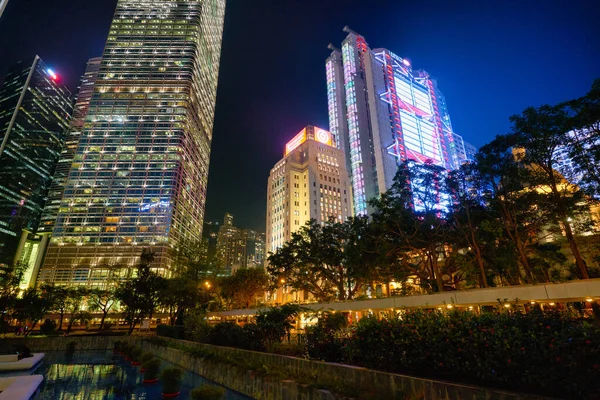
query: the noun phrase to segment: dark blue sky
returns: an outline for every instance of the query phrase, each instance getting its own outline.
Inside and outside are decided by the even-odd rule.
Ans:
[[[266,180],[269,170],[281,157],[284,143],[307,124],[328,126],[324,70],[328,42],[339,46],[344,37],[343,26],[347,25],[364,36],[372,48],[383,47],[411,60],[415,68],[422,68],[438,79],[439,86],[446,96],[454,128],[477,147],[509,129],[508,117],[530,106],[555,103],[585,94],[595,78],[600,78],[600,0],[481,0],[477,1],[321,0],[228,0],[208,195],[207,218],[219,221],[226,210],[234,213],[238,226],[265,229]],[[116,0],[11,0],[0,23],[0,76],[11,63],[36,52],[60,74],[71,87],[75,86],[88,58],[101,54]]]

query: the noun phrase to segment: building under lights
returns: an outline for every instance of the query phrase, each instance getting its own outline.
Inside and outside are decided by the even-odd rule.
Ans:
[[[371,49],[363,37],[347,28],[343,30],[348,33],[340,50],[330,45],[332,52],[326,63],[326,68],[330,129],[339,147],[344,150],[352,183],[354,202],[354,214],[359,215],[369,214],[368,200],[378,196],[391,187],[398,165],[409,158],[419,162],[430,162],[450,170],[456,168],[469,158],[462,138],[453,131],[445,99],[434,80],[424,70],[413,70],[410,62],[385,49]]]
[[[88,61],[86,71],[82,77],[69,128],[65,134],[61,152],[52,179],[45,206],[43,210],[40,223],[36,234],[24,231],[21,239],[25,243],[20,246],[14,259],[29,266],[28,279],[24,280],[23,285],[31,286],[35,284],[49,241],[58,213],[66,182],[84,123],[92,96],[95,81],[99,72],[101,58],[93,58]]]
[[[265,255],[265,239],[264,234],[248,229],[242,229],[233,225],[233,214],[225,213],[224,223],[220,226],[217,237],[216,252],[218,266],[224,269],[226,273],[234,273],[238,268],[255,267],[263,267]]]
[[[45,260],[38,280],[60,284],[104,285],[108,278],[128,278],[144,247],[155,252],[154,269],[165,273],[171,263],[170,250],[182,241],[200,242],[203,222],[225,7],[225,0],[188,1],[184,0],[119,0],[101,61],[98,77],[67,180]]]
[[[8,2],[8,0],[0,0],[0,17],[2,17],[2,15],[5,9]]]
[[[17,64],[10,69],[3,84],[0,88],[0,139],[0,262],[11,263],[18,261],[15,257],[23,248],[29,234],[35,234],[38,228],[52,178],[61,149],[63,136],[67,129],[72,110],[71,93],[61,84],[59,77],[36,55],[31,59]]]
[[[337,148],[335,138],[330,132],[308,125],[285,145],[284,157],[272,168],[268,179],[267,192],[266,251],[274,253],[290,239],[291,235],[312,219],[321,224],[332,218],[341,223],[352,215],[352,192],[343,151]]]

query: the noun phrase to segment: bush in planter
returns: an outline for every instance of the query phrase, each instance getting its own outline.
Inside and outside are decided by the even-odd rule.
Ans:
[[[218,386],[206,384],[192,390],[191,395],[191,400],[220,400],[224,398],[225,391],[224,388]]]
[[[142,368],[144,371],[143,379],[144,383],[153,383],[158,380],[158,376],[160,369],[161,364],[161,360],[155,358],[146,361],[142,364]]]
[[[134,347],[130,352],[130,356],[131,362],[134,365],[139,365],[143,354],[144,353],[142,349],[138,347]]]
[[[141,362],[142,366],[148,361],[156,357],[155,356],[153,353],[149,352],[144,352],[141,356],[139,361]]]
[[[180,385],[183,375],[183,370],[174,367],[172,368],[166,368],[161,372],[160,377],[163,382],[163,395],[174,395],[179,393],[180,389]]]

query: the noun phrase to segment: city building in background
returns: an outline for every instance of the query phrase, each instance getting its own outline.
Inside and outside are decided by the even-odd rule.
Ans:
[[[10,69],[0,90],[0,262],[9,264],[20,260],[15,256],[23,251],[29,236],[36,234],[61,149],[64,134],[67,130],[72,111],[72,100],[70,91],[60,83],[60,77],[37,56],[32,59],[18,63]],[[37,260],[39,252],[37,246],[28,246],[27,251],[32,259]],[[25,281],[29,280],[32,271],[28,271]]]
[[[3,12],[7,5],[8,1],[9,0],[0,0],[0,17],[2,17]]]
[[[266,241],[267,253],[276,251],[291,239],[291,235],[305,225],[311,219],[315,219],[320,224],[332,218],[341,223],[352,215],[352,186],[347,172],[344,152],[338,148],[333,136],[329,131],[311,126],[307,126],[289,141],[285,147],[284,157],[271,169],[267,187],[267,202]]]
[[[217,255],[217,264],[229,272],[235,272],[238,268],[255,267],[263,267],[265,255],[265,235],[252,230],[239,228],[233,225],[233,214],[226,213],[224,219],[224,223],[220,226],[217,237],[217,245],[216,249]]]
[[[384,49],[371,49],[363,37],[346,27],[344,31],[349,33],[339,50],[330,45],[332,53],[326,62],[326,72],[330,127],[332,136],[337,139],[337,146],[345,151],[352,183],[354,202],[354,214],[359,215],[369,214],[368,200],[378,196],[391,187],[398,165],[408,159],[436,164],[450,170],[456,168],[468,158],[462,138],[453,131],[445,99],[434,80],[424,70],[413,70],[410,61]]]
[[[202,237],[202,243],[203,251],[205,252],[206,262],[213,265],[216,260],[217,248],[218,236],[220,225],[218,222],[207,221],[205,220],[203,224]]]
[[[65,134],[61,153],[53,176],[46,203],[43,210],[37,234],[29,234],[24,246],[19,248],[20,252],[15,255],[15,259],[30,266],[31,272],[30,286],[35,284],[39,269],[44,258],[57,216],[65,185],[86,117],[93,92],[94,85],[100,69],[101,58],[93,58],[88,61],[85,73],[82,77],[68,130]]]
[[[164,274],[171,264],[171,249],[184,241],[200,242],[203,222],[225,7],[225,0],[194,2],[182,0],[119,0],[104,51],[95,87],[67,180],[45,260],[38,281],[62,284],[105,285],[108,279],[130,277],[143,248],[148,248],[155,253],[153,268]]]

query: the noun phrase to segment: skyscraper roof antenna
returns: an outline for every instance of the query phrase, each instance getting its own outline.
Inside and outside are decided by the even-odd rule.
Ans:
[[[348,26],[346,25],[343,29],[344,32],[346,33],[350,33],[355,34],[361,36],[361,35],[354,31]]]
[[[332,51],[339,51],[341,50],[336,47],[331,43],[329,43],[327,48]]]

